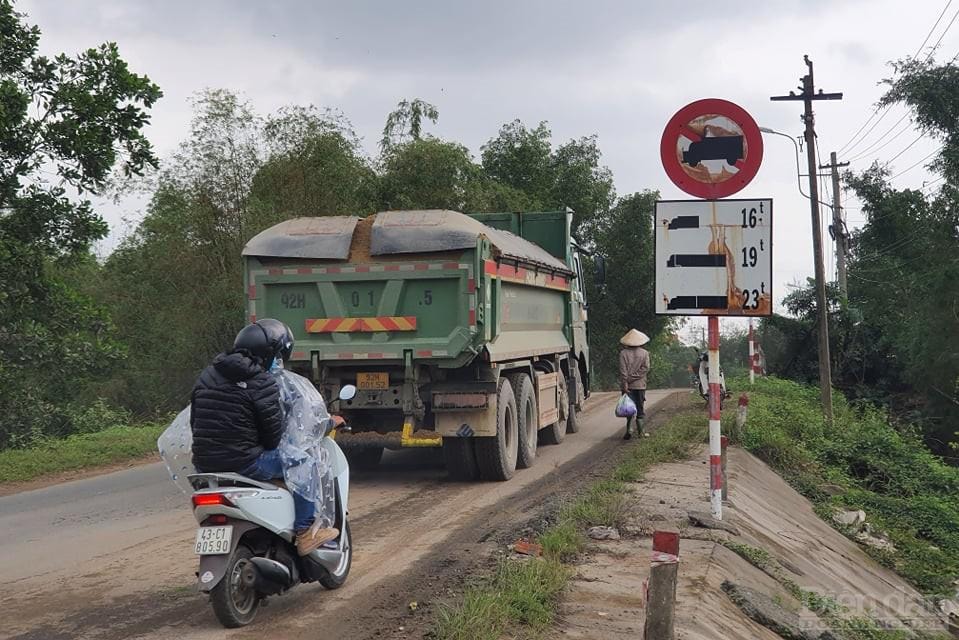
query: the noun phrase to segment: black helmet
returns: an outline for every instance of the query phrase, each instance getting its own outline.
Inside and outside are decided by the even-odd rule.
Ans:
[[[291,330],[283,322],[270,318],[265,318],[245,327],[237,334],[234,343],[234,350],[245,350],[260,362],[262,366],[269,367],[272,363],[274,358],[278,357],[287,360],[291,354],[293,345],[293,338]]]

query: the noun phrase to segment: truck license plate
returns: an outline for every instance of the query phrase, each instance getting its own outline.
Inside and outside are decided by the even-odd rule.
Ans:
[[[195,553],[199,555],[213,555],[228,554],[231,549],[231,545],[233,526],[229,525],[227,526],[201,527],[197,530],[195,544]]]
[[[389,386],[389,373],[357,373],[357,388],[365,390],[386,390]]]

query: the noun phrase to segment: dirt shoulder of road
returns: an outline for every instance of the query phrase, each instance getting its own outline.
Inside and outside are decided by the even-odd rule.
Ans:
[[[444,608],[460,600],[466,590],[480,578],[493,571],[512,543],[544,529],[559,508],[598,479],[610,473],[620,459],[624,448],[621,439],[609,440],[564,464],[528,487],[523,493],[498,502],[460,524],[439,545],[435,546],[427,560],[414,565],[405,573],[383,581],[351,598],[348,606],[338,608],[323,622],[324,635],[349,640],[429,638],[436,616]],[[672,414],[689,405],[688,392],[676,392],[647,411],[648,425],[653,428],[666,422]],[[611,409],[611,398],[587,404],[585,414]],[[261,632],[252,627],[235,637],[252,640],[261,637]],[[417,540],[397,540],[397,545],[417,545]]]
[[[677,636],[690,640],[725,639],[773,639],[781,637],[745,614],[742,604],[755,616],[790,625],[810,638],[906,638],[916,632],[939,634],[945,631],[942,618],[907,581],[870,558],[861,547],[818,517],[810,503],[760,460],[740,448],[730,448],[728,465],[729,499],[723,509],[723,522],[731,531],[709,529],[691,524],[690,513],[709,513],[707,465],[708,451],[704,444],[691,460],[655,466],[640,481],[629,485],[631,510],[619,541],[596,542],[575,566],[575,578],[559,609],[560,622],[550,637],[607,640],[635,638],[646,622],[644,586],[650,571],[651,535],[654,530],[678,531],[681,537],[675,620]]]

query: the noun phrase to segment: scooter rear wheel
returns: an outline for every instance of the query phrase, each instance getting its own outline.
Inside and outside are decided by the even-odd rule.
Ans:
[[[351,533],[348,520],[344,523],[343,538],[343,543],[344,555],[336,570],[332,572],[327,571],[324,576],[319,578],[319,581],[326,589],[333,590],[340,588],[346,581],[351,568],[352,556],[352,542]]]
[[[250,560],[255,554],[245,545],[240,544],[230,557],[224,577],[210,592],[211,605],[219,622],[226,628],[236,628],[244,626],[252,622],[256,615],[260,602],[260,596],[256,593],[251,574],[247,573],[253,568]]]

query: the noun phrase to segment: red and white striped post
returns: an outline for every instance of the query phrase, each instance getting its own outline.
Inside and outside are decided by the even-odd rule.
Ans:
[[[722,520],[722,487],[723,483],[721,464],[721,396],[719,350],[720,341],[719,330],[719,320],[717,316],[708,316],[708,338],[709,436],[710,468],[710,497],[712,516],[718,520]]]
[[[754,337],[753,320],[751,317],[749,320],[748,345],[748,354],[749,376],[750,384],[754,384],[754,376],[756,365],[756,357],[754,345]]]

